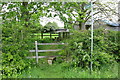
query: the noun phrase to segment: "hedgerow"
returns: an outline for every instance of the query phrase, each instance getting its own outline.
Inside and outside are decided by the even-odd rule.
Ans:
[[[67,60],[71,66],[77,67],[81,67],[86,68],[90,67],[90,63],[91,61],[93,62],[93,66],[94,68],[98,67],[99,68],[104,65],[109,64],[111,64],[117,61],[119,61],[120,53],[120,49],[119,51],[120,45],[118,44],[119,40],[118,42],[118,37],[120,34],[119,32],[106,30],[101,29],[95,30],[94,31],[94,36],[93,41],[94,39],[94,46],[93,48],[92,59],[90,55],[91,55],[91,32],[89,31],[73,31],[73,33],[74,34],[70,35],[70,38],[66,40],[63,41],[69,44],[68,45],[64,50],[65,51],[60,52],[60,54],[65,55],[66,57],[70,57]]]
[[[10,23],[6,21],[7,22],[3,24],[4,28],[3,26],[2,33],[2,73],[4,78],[12,76],[14,74],[20,73],[19,74],[25,69],[30,67],[30,65],[31,61],[27,59],[26,58],[27,55],[28,57],[29,49],[33,47],[32,39],[31,39],[29,31],[29,28],[22,28],[22,25],[19,25],[19,21],[17,24],[17,22],[13,24],[14,23],[10,24]],[[8,24],[10,25],[7,25]]]

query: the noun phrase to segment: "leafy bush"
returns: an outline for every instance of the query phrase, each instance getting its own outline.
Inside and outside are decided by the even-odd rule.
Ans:
[[[99,30],[94,30],[94,50],[92,54],[92,57],[93,67],[101,67],[101,66],[106,64],[110,64],[114,62],[116,59],[118,62],[119,58],[119,48],[120,46],[115,38],[118,36],[118,33],[113,31]],[[68,43],[68,45],[64,51],[63,56],[65,53],[68,58],[69,56],[69,59],[67,60],[71,66],[76,66],[74,67],[80,66],[84,68],[88,68],[90,65],[91,59],[90,55],[91,53],[90,48],[91,50],[91,38],[90,33],[91,35],[90,31],[84,31],[82,32],[74,31],[70,38],[64,41],[64,42]],[[116,55],[115,53],[116,51]]]
[[[28,52],[29,50],[33,45],[31,41],[31,37],[29,35],[29,28],[22,28],[22,25],[17,25],[20,23],[17,23],[17,22],[11,25],[10,23],[10,25],[6,25],[7,23],[7,22],[2,26],[4,26],[2,32],[3,30],[2,39],[2,53],[3,51],[2,56],[2,64],[3,68],[2,69],[2,73],[4,78],[7,77],[9,77],[13,75],[14,74],[19,73],[20,75],[21,71],[22,71],[27,68],[30,67],[30,63],[31,61],[27,59],[26,60],[26,56],[28,56]]]

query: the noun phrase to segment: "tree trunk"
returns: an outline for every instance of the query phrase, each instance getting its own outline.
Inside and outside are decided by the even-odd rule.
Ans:
[[[85,25],[85,23],[83,22],[79,22],[79,29],[82,30],[86,30]]]
[[[28,22],[30,18],[28,8],[28,2],[22,2],[21,13],[22,11],[21,16],[22,20],[25,20],[23,21]],[[25,23],[25,26],[28,27],[28,25],[29,24]]]
[[[85,23],[83,21],[81,24],[81,30],[86,30],[85,25]]]
[[[79,22],[80,31],[81,30],[86,30],[85,26],[85,22]],[[85,12],[84,8],[85,4],[84,2],[82,5],[81,3],[81,8],[80,6],[81,12]],[[84,17],[79,18],[83,20],[84,20]],[[84,14],[79,14],[79,16],[82,16]]]

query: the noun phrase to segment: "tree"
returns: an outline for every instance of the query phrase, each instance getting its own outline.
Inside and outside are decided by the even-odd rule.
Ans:
[[[47,4],[50,5],[47,7],[51,8],[47,10],[46,13],[46,14],[48,17],[52,15],[48,13],[51,12],[49,13],[53,12],[57,13],[52,17],[59,16],[61,19],[65,24],[65,29],[66,27],[68,28],[74,25],[75,23],[73,22],[78,22],[79,24],[79,29],[82,30],[80,29],[85,30],[86,28],[85,29],[85,24],[91,17],[91,4],[87,2],[52,2]],[[94,8],[94,12],[93,16],[94,14],[94,19],[96,19],[96,18],[95,16],[99,14],[99,15],[103,15],[107,17],[110,17],[110,15],[118,15],[118,12],[115,11],[113,7],[113,10],[112,8],[108,6],[108,5],[111,3],[106,3],[109,4],[107,5],[105,4],[100,3],[100,2],[97,1],[93,3]],[[88,5],[90,7],[86,8],[84,8]],[[67,15],[69,17],[67,17],[63,15]]]
[[[81,26],[84,21],[85,15],[85,11],[83,7],[80,6],[83,6],[87,3],[83,2],[58,2],[60,3],[53,2],[55,3],[50,3],[51,6],[54,7],[53,12],[54,10],[57,14],[55,16],[59,15],[58,16],[62,19],[60,20],[64,21],[65,25],[65,29],[66,27],[69,28],[69,26],[73,25],[74,24],[73,21],[78,21],[79,23],[80,30],[81,29],[85,29],[82,27]],[[67,19],[63,14],[67,15],[68,17]],[[74,14],[75,11],[76,14]]]
[[[48,22],[44,27],[44,29],[43,27],[44,32],[54,31],[55,29],[59,28],[56,22]]]
[[[3,77],[6,78],[7,76],[7,78],[13,75],[13,74],[20,73],[26,68],[30,67],[30,61],[26,59],[26,57],[28,54],[29,49],[32,48],[32,41],[33,43],[31,36],[31,30],[38,27],[39,26],[40,28],[39,20],[39,16],[43,16],[42,11],[40,11],[40,8],[37,8],[43,3],[22,2],[16,3],[18,2],[10,2],[8,3],[2,3],[2,12],[1,10],[2,18],[2,45],[3,43],[2,50],[2,64],[3,68],[2,69],[3,73]]]

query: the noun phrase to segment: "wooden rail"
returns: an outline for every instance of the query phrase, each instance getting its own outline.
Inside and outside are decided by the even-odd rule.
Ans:
[[[38,58],[44,58],[55,57],[61,57],[59,56],[38,56]],[[26,57],[29,58],[36,58],[36,56],[32,56],[30,57]]]
[[[54,50],[36,50],[38,51],[34,50],[30,50],[29,52],[54,52],[62,50],[63,49],[56,49]]]
[[[38,45],[65,45],[65,43],[38,43]]]
[[[50,35],[53,36],[60,36],[58,34],[56,35]],[[34,36],[40,36],[42,35],[31,35]],[[51,36],[49,35],[45,35],[45,33],[43,36]]]

